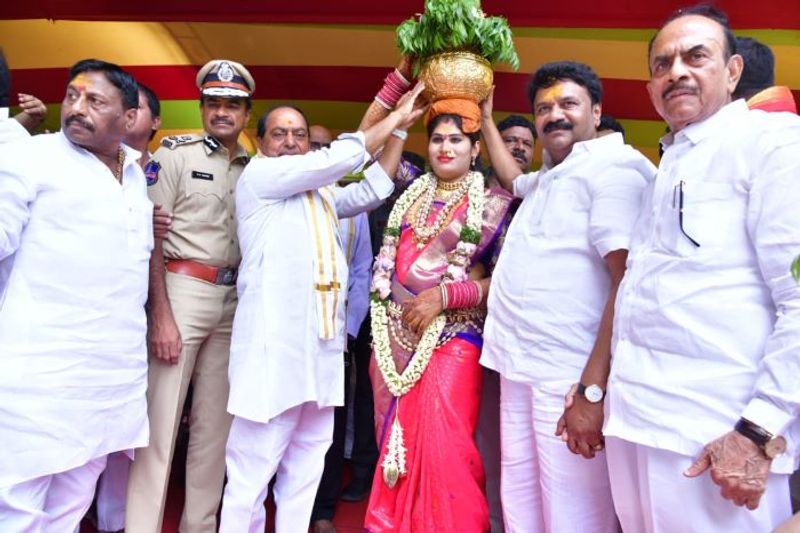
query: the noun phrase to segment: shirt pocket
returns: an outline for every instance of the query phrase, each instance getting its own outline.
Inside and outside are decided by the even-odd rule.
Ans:
[[[571,238],[586,241],[588,237],[589,218],[588,199],[584,197],[583,191],[577,190],[573,187],[558,187],[559,183],[554,185],[549,192],[543,215],[543,223],[545,235],[550,238]]]
[[[127,230],[128,250],[133,256],[135,260],[143,260],[148,261],[153,247],[153,228],[152,224],[153,208],[151,203],[143,199],[139,199],[128,202],[127,223]]]
[[[203,222],[223,223],[227,214],[226,195],[225,186],[222,182],[225,176],[213,176],[213,179],[189,178],[186,185],[186,198],[188,210],[192,219]]]
[[[746,230],[744,225],[746,203],[740,200],[739,194],[732,183],[721,181],[680,181],[673,188],[671,197],[667,199],[671,205],[665,206],[659,225],[658,233],[660,242],[664,249],[673,255],[687,256],[719,250],[740,238]]]

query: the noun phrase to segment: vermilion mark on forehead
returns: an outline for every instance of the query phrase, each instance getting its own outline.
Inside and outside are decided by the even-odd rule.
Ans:
[[[83,91],[93,88],[94,84],[92,80],[83,73],[79,73],[71,82],[71,84],[76,90]]]

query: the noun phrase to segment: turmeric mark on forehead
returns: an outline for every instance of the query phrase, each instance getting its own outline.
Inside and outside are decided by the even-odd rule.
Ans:
[[[555,85],[542,89],[541,92],[540,100],[545,101],[551,101],[558,100],[562,97],[563,93],[562,83],[556,83]]]

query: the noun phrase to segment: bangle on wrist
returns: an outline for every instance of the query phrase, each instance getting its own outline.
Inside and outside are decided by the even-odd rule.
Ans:
[[[391,135],[400,139],[404,141],[408,138],[408,134],[407,131],[400,129],[394,129],[391,133]]]
[[[388,111],[392,111],[393,106],[391,106],[387,103],[382,100],[378,95],[374,99],[375,103],[376,102]]]

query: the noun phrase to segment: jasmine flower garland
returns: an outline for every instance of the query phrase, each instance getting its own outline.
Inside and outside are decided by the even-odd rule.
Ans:
[[[387,305],[391,290],[391,282],[394,271],[402,221],[404,216],[421,195],[436,187],[437,179],[429,173],[416,180],[397,201],[389,216],[381,248],[373,268],[372,290],[370,307],[374,349],[377,365],[389,392],[398,399],[386,454],[382,465],[384,481],[390,488],[394,487],[399,477],[406,474],[405,459],[405,450],[399,418],[399,398],[413,388],[422,376],[445,326],[446,318],[442,311],[424,331],[408,364],[402,373],[398,373],[392,356],[389,338]],[[485,204],[483,175],[471,171],[465,179],[469,182],[467,192],[468,204],[465,224],[460,234],[460,239],[453,252],[448,253],[448,266],[442,278],[442,283],[466,281],[469,264],[480,240]]]

